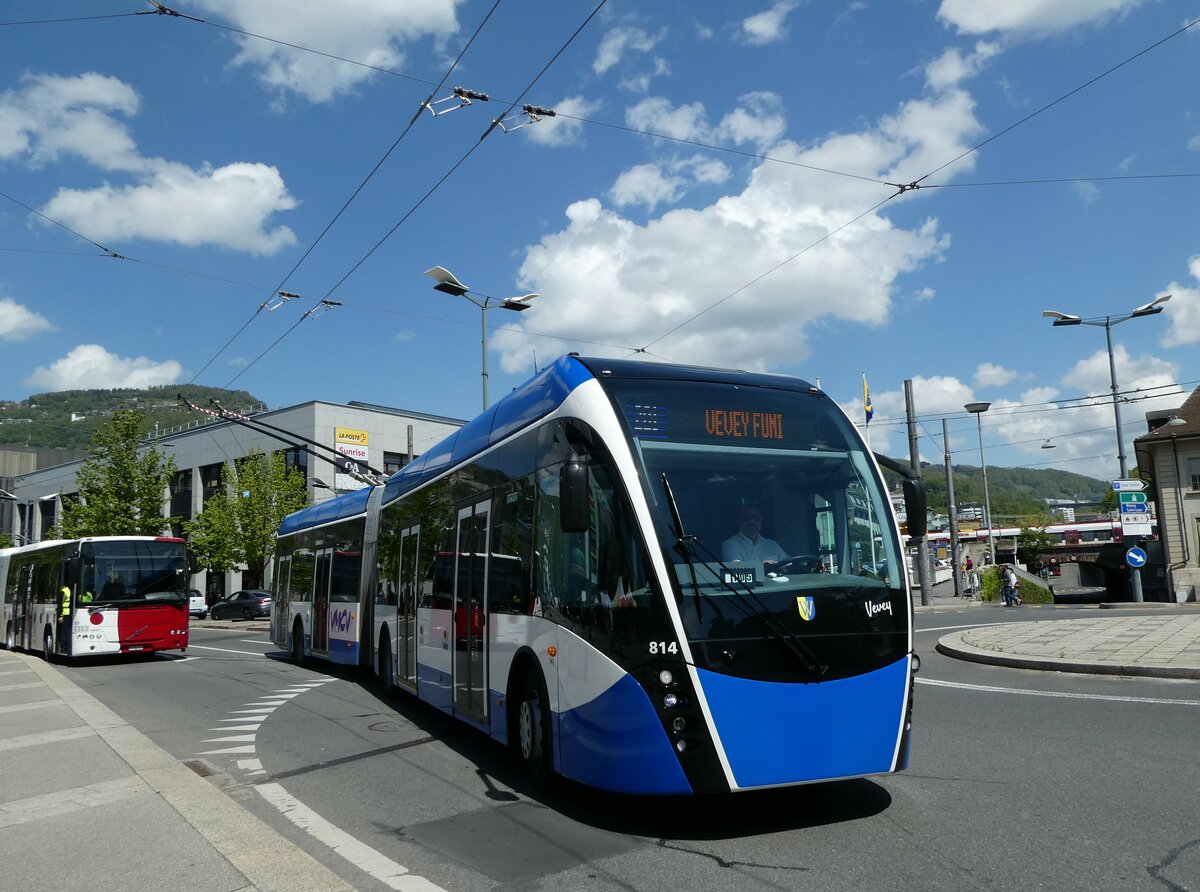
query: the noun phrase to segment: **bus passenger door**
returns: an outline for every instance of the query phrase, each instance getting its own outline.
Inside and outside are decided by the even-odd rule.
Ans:
[[[453,710],[481,723],[487,716],[486,640],[488,549],[490,501],[484,501],[458,512],[454,582],[453,627],[454,631],[453,686]]]
[[[328,620],[330,593],[330,581],[333,549],[329,547],[316,550],[316,563],[313,584],[312,652],[324,655],[328,653]]]
[[[400,546],[400,555],[397,584],[398,600],[396,625],[397,681],[415,690],[416,684],[416,662],[417,658],[416,633],[416,612],[419,587],[419,558],[420,526],[415,526],[401,531]]]

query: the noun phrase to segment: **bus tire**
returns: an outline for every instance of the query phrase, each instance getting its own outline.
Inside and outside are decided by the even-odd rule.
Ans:
[[[387,629],[385,626],[381,631],[377,653],[377,672],[381,683],[382,691],[385,697],[390,697],[394,692],[393,676],[391,663],[390,642]]]
[[[54,661],[54,633],[52,627],[48,626],[44,629],[43,642],[43,656],[46,662],[50,663]]]
[[[513,719],[513,732],[510,737],[516,757],[539,790],[547,790],[550,786],[553,774],[553,752],[551,719],[549,701],[540,671],[531,667],[525,671],[518,689],[517,707]]]
[[[303,666],[305,661],[304,650],[303,622],[298,616],[293,625],[291,645],[291,661],[298,666]]]

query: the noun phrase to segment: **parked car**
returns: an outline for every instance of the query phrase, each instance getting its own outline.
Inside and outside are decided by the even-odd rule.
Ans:
[[[205,597],[199,590],[191,589],[189,592],[189,616],[203,619],[208,615],[209,609]]]
[[[210,609],[211,619],[249,619],[261,617],[267,617],[271,616],[272,596],[270,592],[258,590],[241,590],[213,604]]]

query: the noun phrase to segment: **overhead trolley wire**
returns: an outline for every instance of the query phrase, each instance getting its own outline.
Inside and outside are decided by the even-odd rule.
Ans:
[[[411,130],[429,100],[420,105],[408,124],[349,197],[313,242],[307,248],[271,293],[275,293],[284,287],[298,268],[310,255],[382,166]],[[495,1],[434,89],[434,95],[451,75],[499,5],[501,0]],[[192,378],[192,383],[238,338],[267,305],[264,301],[256,310]],[[285,334],[294,329],[294,324]],[[303,315],[297,323],[307,317]],[[242,371],[249,370],[247,365]]]
[[[910,185],[909,188],[917,188],[922,181],[978,151],[984,146],[1003,136],[1122,68],[1148,53],[1186,32],[1200,23],[1200,19],[1196,19],[1130,56],[1087,81],[1016,121],[972,147],[932,170]]]
[[[409,218],[458,170],[483,143],[486,138],[535,85],[553,64],[577,38],[584,29],[606,4],[608,0],[601,0],[598,4],[523,90],[519,98],[512,103],[504,114],[494,119],[479,138],[405,214],[327,291],[324,300],[328,300]],[[226,384],[226,388],[266,355],[299,325],[308,314],[295,323]]]
[[[1141,50],[1086,82],[1022,118],[935,168],[911,183],[883,183],[896,188],[896,192],[854,218],[831,231],[816,241],[752,279],[748,282],[677,325],[645,346],[649,347],[666,338],[695,321],[716,307],[732,298],[801,256],[824,241],[877,210],[892,199],[911,191],[926,187],[921,185],[924,180],[978,151],[983,147],[1130,63],[1190,29],[1200,23],[1198,18]]]

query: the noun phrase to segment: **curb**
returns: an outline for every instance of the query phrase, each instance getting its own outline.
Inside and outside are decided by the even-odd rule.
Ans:
[[[309,854],[198,775],[58,671],[32,655],[28,665],[50,689],[157,795],[165,802],[197,833],[197,843],[210,845],[259,892],[289,892],[339,890],[350,892],[353,888]]]
[[[962,639],[967,632],[955,632],[940,638],[935,648],[937,652],[950,657],[976,663],[1013,668],[1105,675],[1164,678],[1171,679],[1200,679],[1200,668],[1117,664],[1063,660],[1047,657],[1020,655],[982,649],[965,643]]]

